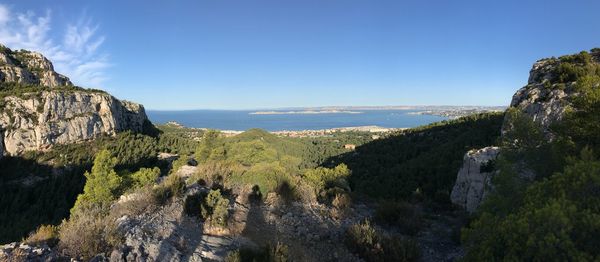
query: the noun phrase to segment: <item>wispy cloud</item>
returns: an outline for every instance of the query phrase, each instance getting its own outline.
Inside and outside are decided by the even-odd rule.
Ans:
[[[56,71],[69,77],[75,84],[87,87],[100,87],[107,78],[105,71],[110,65],[108,58],[108,54],[100,52],[100,48],[106,38],[98,34],[98,26],[84,14],[79,20],[67,25],[62,34],[53,34],[56,30],[51,27],[52,12],[48,9],[42,16],[30,11],[22,13],[15,13],[8,6],[0,4],[0,43],[14,49],[24,49],[37,51],[43,54],[53,62]]]

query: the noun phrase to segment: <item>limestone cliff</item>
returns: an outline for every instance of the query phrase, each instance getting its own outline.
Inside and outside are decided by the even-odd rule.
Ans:
[[[40,54],[27,51],[21,51],[15,52],[0,46],[0,98],[0,156],[5,154],[18,155],[28,150],[39,150],[48,148],[55,144],[64,144],[92,139],[102,135],[113,135],[121,131],[130,130],[138,132],[143,131],[144,124],[148,121],[143,106],[131,102],[121,101],[102,91],[84,89],[72,86],[68,78],[53,71],[53,66],[47,59]]]
[[[593,49],[590,53],[554,58],[543,59],[535,62],[531,70],[527,85],[518,90],[513,97],[509,109],[520,111],[542,126],[548,139],[554,138],[549,127],[554,123],[561,120],[570,108],[572,98],[578,95],[573,75],[590,64],[600,64],[600,49]],[[451,195],[451,199],[453,203],[462,207],[471,212],[475,211],[485,196],[490,187],[486,186],[485,181],[489,181],[493,173],[481,172],[477,167],[488,161],[496,158],[501,149],[494,147],[493,154],[489,152],[490,146],[484,149],[469,151],[465,156],[463,167],[459,172]],[[506,114],[501,132],[504,134],[511,129],[509,114]],[[529,178],[536,176],[529,171],[523,171],[522,176]]]
[[[558,58],[549,58],[540,60],[535,63],[531,70],[527,85],[518,90],[513,96],[510,107],[518,110],[526,114],[535,122],[540,123],[547,133],[551,124],[561,120],[571,105],[571,98],[578,95],[575,88],[576,82],[569,75],[571,70],[573,74],[578,74],[576,69],[568,69],[569,67],[582,68],[586,67],[586,63],[595,64],[600,64],[600,49],[593,49],[590,53],[584,56],[582,54],[565,56]],[[503,133],[510,129],[508,118],[504,120]]]
[[[491,162],[497,158],[499,151],[499,147],[487,147],[482,149],[469,151],[465,154],[462,166],[458,173],[456,182],[451,193],[451,201],[456,204],[463,207],[469,212],[475,211],[486,194],[488,189],[491,184],[491,178],[494,174],[494,171],[487,168],[491,163]]]
[[[46,58],[42,54],[25,50],[14,51],[0,44],[0,82],[11,82],[51,87],[64,86],[72,86],[72,84],[67,77],[57,73],[54,70],[53,64]]]

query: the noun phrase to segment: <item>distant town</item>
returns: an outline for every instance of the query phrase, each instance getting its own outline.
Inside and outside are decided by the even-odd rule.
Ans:
[[[500,112],[505,110],[506,106],[347,106],[330,106],[326,107],[291,108],[265,111],[255,111],[248,114],[263,115],[288,114],[357,114],[364,113],[360,111],[379,110],[415,110],[415,112],[410,112],[407,114],[416,115],[435,115],[454,119],[473,114],[489,112]]]
[[[418,115],[433,115],[447,117],[451,119],[454,119],[469,115],[490,112],[501,112],[507,109],[504,107],[499,106],[493,107],[471,106],[451,106],[449,107],[442,106],[438,107],[429,107],[428,109],[424,109],[422,111],[411,112],[407,114]]]

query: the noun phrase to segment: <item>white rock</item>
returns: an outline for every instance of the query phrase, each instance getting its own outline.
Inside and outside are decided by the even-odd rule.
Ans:
[[[33,96],[25,97],[8,96],[4,98],[5,107],[0,111],[0,129],[4,130],[3,137],[4,147],[0,151],[12,155],[18,155],[28,150],[40,150],[50,147],[55,144],[63,144],[89,140],[104,135],[114,135],[118,132],[127,130],[142,131],[144,123],[147,119],[144,109],[141,105],[125,101],[121,101],[105,93],[84,91],[44,91]]]
[[[486,164],[496,159],[500,151],[498,147],[488,147],[478,150],[472,150],[466,153],[463,160],[463,165],[458,173],[456,182],[451,193],[451,202],[462,207],[469,212],[473,212],[477,209],[488,192],[492,177],[494,173],[486,172],[482,172],[481,167]]]

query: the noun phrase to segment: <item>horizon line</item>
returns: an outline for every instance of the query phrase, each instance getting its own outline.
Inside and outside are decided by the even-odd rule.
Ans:
[[[471,107],[494,108],[507,108],[510,106],[502,105],[441,105],[430,104],[426,105],[382,105],[384,106],[368,105],[336,106],[303,106],[281,107],[267,107],[245,108],[202,108],[180,109],[166,109],[146,108],[146,111],[196,111],[200,110],[215,111],[245,111],[268,110],[296,110],[303,109],[301,110],[314,109],[322,109],[345,108],[364,108],[364,110],[375,110],[396,107],[410,107],[414,108],[431,107]]]

